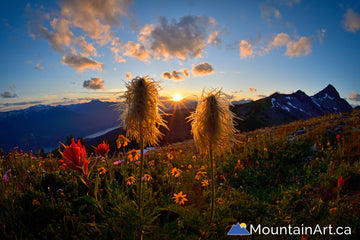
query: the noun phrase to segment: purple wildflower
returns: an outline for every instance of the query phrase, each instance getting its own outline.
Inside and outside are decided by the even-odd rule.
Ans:
[[[116,167],[117,166],[124,163],[126,161],[124,160],[118,160],[120,161],[116,161],[113,163]]]
[[[3,176],[3,180],[4,182],[8,182],[9,180],[8,174],[12,171],[11,170],[12,169],[7,170]]]

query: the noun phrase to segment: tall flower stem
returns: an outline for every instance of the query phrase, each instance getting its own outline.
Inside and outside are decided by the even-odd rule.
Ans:
[[[215,183],[214,174],[215,176],[214,167],[214,161],[213,156],[212,145],[210,142],[209,151],[210,165],[211,165],[210,169],[211,181],[211,207],[210,214],[209,225],[211,225],[213,219],[215,203]]]
[[[138,196],[138,207],[140,222],[140,239],[143,239],[142,226],[143,211],[142,210],[142,182],[144,157],[144,144],[143,137],[142,126],[140,123],[140,167],[139,176],[138,181],[139,179]]]
[[[213,154],[220,154],[230,150],[233,143],[237,141],[234,137],[236,130],[234,126],[233,119],[234,116],[229,107],[229,99],[226,94],[222,93],[221,90],[217,90],[213,89],[207,93],[203,92],[195,110],[188,118],[191,123],[191,131],[193,135],[195,144],[197,148],[200,152],[208,154],[210,164],[211,186],[211,200],[209,226],[211,225],[214,216],[215,200],[215,179],[214,158]]]
[[[125,102],[119,104],[118,109],[122,112],[120,117],[127,132],[126,135],[137,141],[140,145],[141,154],[138,191],[138,203],[140,222],[140,239],[143,239],[142,224],[142,182],[144,159],[144,146],[149,145],[158,145],[160,137],[163,135],[158,128],[160,126],[167,128],[166,123],[162,118],[158,107],[162,105],[159,102],[159,96],[158,91],[160,88],[159,84],[151,78],[145,76],[143,77],[136,77],[126,84],[127,89],[124,94]]]

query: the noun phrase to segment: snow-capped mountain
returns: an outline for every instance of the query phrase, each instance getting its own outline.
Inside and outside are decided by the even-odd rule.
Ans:
[[[252,102],[240,105],[234,106],[233,110],[242,120],[238,121],[240,130],[250,130],[261,127],[288,122],[301,119],[304,119],[330,113],[350,112],[352,109],[351,105],[344,99],[342,99],[336,89],[332,85],[328,85],[327,87],[313,96],[306,95],[303,91],[299,90],[297,92],[290,94],[285,94],[275,93],[265,98]]]

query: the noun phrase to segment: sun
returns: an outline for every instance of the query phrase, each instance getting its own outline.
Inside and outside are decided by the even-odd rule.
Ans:
[[[183,98],[181,95],[177,94],[175,94],[174,96],[173,94],[172,100],[176,102],[180,102]]]

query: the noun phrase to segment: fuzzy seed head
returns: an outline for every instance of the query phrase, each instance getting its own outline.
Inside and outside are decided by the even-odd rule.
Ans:
[[[206,93],[203,90],[201,98],[198,103],[196,110],[192,112],[188,119],[191,123],[192,132],[195,143],[199,151],[205,153],[210,150],[210,145],[214,153],[221,153],[228,150],[236,140],[235,141],[234,135],[236,131],[233,121],[234,116],[229,107],[229,101],[227,95],[220,90],[213,89]]]
[[[167,128],[165,121],[162,119],[159,107],[160,105],[158,97],[159,97],[158,91],[160,88],[159,83],[145,75],[144,77],[137,77],[133,79],[126,84],[127,89],[124,94],[125,102],[121,103],[118,108],[122,113],[120,118],[127,132],[127,136],[140,142],[141,138],[143,139],[145,145],[157,145],[162,134],[158,128],[160,126]]]

